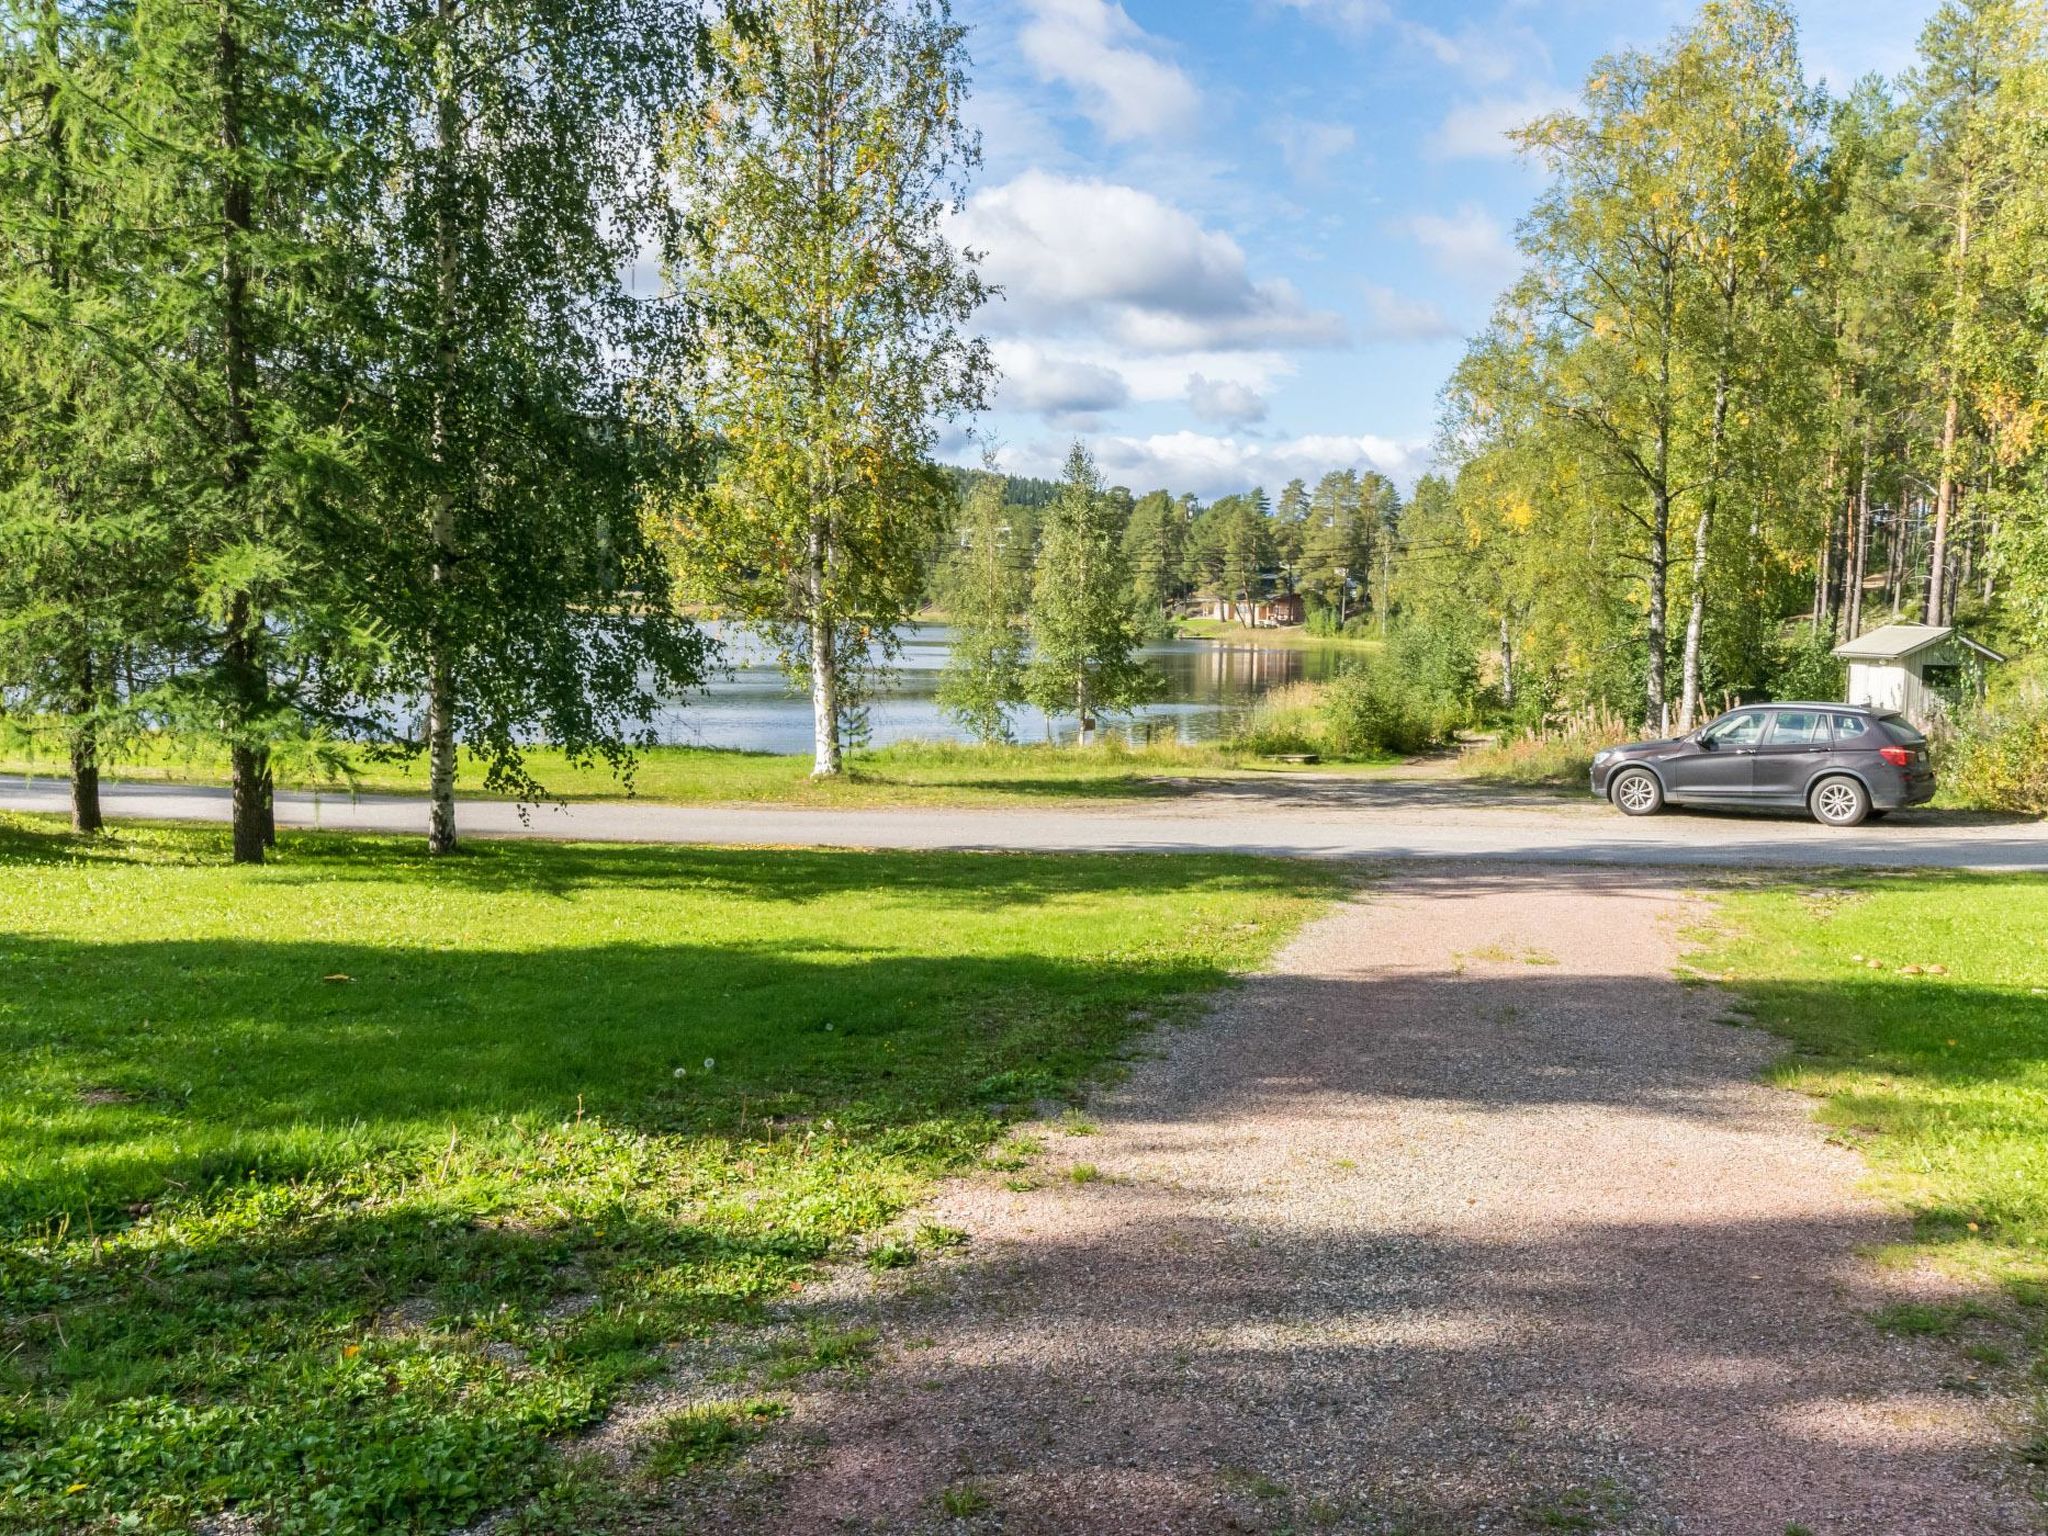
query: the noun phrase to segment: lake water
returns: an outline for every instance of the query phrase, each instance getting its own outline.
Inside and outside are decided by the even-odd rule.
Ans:
[[[1323,680],[1333,675],[1348,652],[1333,646],[1289,646],[1187,639],[1147,646],[1142,654],[1167,680],[1162,698],[1107,728],[1139,740],[1152,737],[1193,742],[1217,739],[1266,691],[1298,680]],[[724,667],[701,692],[657,715],[655,726],[664,743],[783,753],[809,753],[813,742],[809,697],[792,693],[770,650],[743,632],[713,626],[724,646]],[[970,739],[938,710],[935,694],[953,636],[945,624],[916,624],[905,628],[894,675],[869,709],[870,744],[880,746],[902,741]],[[1037,710],[1022,706],[1012,713],[1014,735],[1020,743],[1047,740],[1047,720]],[[1072,716],[1052,720],[1051,740],[1071,741],[1078,726]]]

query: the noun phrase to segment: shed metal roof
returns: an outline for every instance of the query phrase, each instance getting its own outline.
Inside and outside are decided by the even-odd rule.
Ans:
[[[2006,657],[1956,632],[1952,627],[1901,623],[1882,626],[1834,648],[1833,654],[1842,659],[1872,661],[1902,660],[1952,638],[1970,650],[1990,660],[2003,662]]]

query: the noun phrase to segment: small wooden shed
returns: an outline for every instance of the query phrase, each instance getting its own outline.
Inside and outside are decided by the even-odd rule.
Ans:
[[[1849,664],[1846,703],[1896,711],[1923,725],[1945,707],[1983,689],[1986,663],[2005,661],[2005,657],[1946,626],[1896,623],[1880,627],[1834,648],[1834,655]]]

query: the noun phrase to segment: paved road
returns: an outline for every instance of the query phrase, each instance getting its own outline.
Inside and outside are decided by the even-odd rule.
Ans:
[[[1846,834],[1792,816],[1682,813],[1635,821],[1593,802],[1481,789],[1444,781],[1303,778],[1213,781],[1184,796],[1127,802],[992,808],[833,810],[775,806],[682,806],[637,802],[592,802],[527,810],[502,802],[464,801],[458,817],[466,835],[676,843],[1063,851],[1227,851],[1338,859],[1473,858],[1512,862],[1631,865],[1940,867],[2048,871],[2048,823],[1928,812],[1904,813]],[[418,798],[291,794],[279,796],[278,819],[287,826],[425,834],[427,809]],[[152,784],[117,784],[104,789],[109,817],[221,821],[230,813],[226,791]],[[0,810],[60,812],[67,806],[61,781],[0,777]]]

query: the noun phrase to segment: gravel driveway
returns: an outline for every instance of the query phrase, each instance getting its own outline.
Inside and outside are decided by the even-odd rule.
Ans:
[[[1626,1531],[1738,1536],[2020,1533],[2038,1528],[2013,1456],[2009,1382],[1975,1379],[1954,1342],[1889,1338],[1867,1316],[1884,1302],[1941,1290],[1932,1278],[1880,1269],[1862,1255],[1903,1230],[1859,1190],[1860,1162],[1822,1138],[1801,1099],[1756,1084],[1772,1041],[1716,1021],[1726,997],[1671,980],[1678,926],[1700,914],[1673,879],[1635,871],[1414,865],[1313,927],[1201,1027],[1176,1033],[1089,1112],[1095,1134],[1047,1125],[1031,1190],[991,1175],[953,1185],[923,1217],[973,1234],[967,1258],[900,1271],[833,1303],[881,1327],[881,1359],[864,1385],[806,1394],[717,1506],[680,1512],[677,1528],[767,1533],[990,1530],[1069,1533]]]

